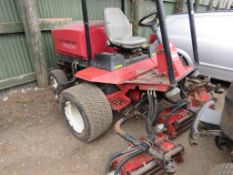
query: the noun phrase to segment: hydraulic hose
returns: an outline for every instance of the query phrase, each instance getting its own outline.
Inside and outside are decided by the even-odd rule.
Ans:
[[[140,154],[144,152],[144,150],[142,149],[137,150],[139,151],[132,153],[134,154],[131,154],[126,158],[120,162],[120,163],[116,168],[114,174],[115,175],[119,175],[119,173],[121,169],[124,165],[124,164],[133,158]]]
[[[131,149],[124,152],[117,153],[117,154],[110,158],[108,165],[108,170],[107,168],[108,172],[110,172],[112,167],[110,166],[112,166],[112,162],[113,162],[118,158],[124,155],[134,153],[132,152],[138,151],[139,148],[137,147],[135,147]]]
[[[152,119],[151,118],[153,114],[154,109],[152,108],[154,108],[153,105],[153,101],[151,91],[148,91],[147,93],[148,97],[149,107],[148,114],[146,122],[146,131],[149,139],[150,138],[153,136],[153,130],[151,122]]]
[[[154,89],[148,90],[147,93],[148,97],[149,107],[148,115],[146,123],[146,128],[147,134],[149,139],[153,139],[155,133],[154,131],[153,124],[155,120],[156,120],[158,115],[157,116],[158,108],[158,103],[156,93]]]
[[[126,163],[130,160],[149,149],[151,145],[145,142],[141,142],[137,140],[137,139],[130,135],[120,127],[129,119],[133,117],[129,117],[123,116],[115,125],[115,131],[124,139],[135,146],[134,150],[132,151],[117,154],[112,160],[112,161],[120,156],[122,156],[126,154],[128,154],[125,159],[122,160],[118,165],[115,170],[114,175],[118,175],[121,169],[124,165]],[[148,115],[146,123],[146,129],[148,137],[148,139],[152,140],[154,137],[155,131],[154,133],[153,124],[156,119],[157,119],[158,103],[156,93],[154,89],[149,89],[147,92],[148,99],[149,105]]]
[[[75,77],[74,77],[69,81],[61,83],[63,84],[58,85],[58,88],[57,88],[55,93],[58,95],[60,94],[63,88],[70,86],[74,83],[75,83],[75,82],[77,78]]]
[[[130,143],[134,145],[135,145],[135,147],[128,151],[120,153],[116,155],[110,160],[110,164],[116,159],[121,156],[128,154],[126,158],[121,161],[117,167],[114,173],[114,175],[118,175],[118,174],[120,170],[124,165],[127,162],[131,159],[142,153],[146,151],[152,146],[147,143],[138,141],[138,140],[124,131],[121,127],[129,118],[125,117],[122,117],[115,125],[115,129],[118,134],[124,139]]]
[[[142,142],[139,142],[137,139],[130,135],[120,127],[130,118],[124,117],[122,117],[115,125],[115,130],[117,133],[119,135],[125,140],[134,145],[138,145]]]
[[[187,105],[187,101],[184,101],[184,102],[174,105],[174,107],[170,113],[171,114],[172,114],[177,111],[177,110],[186,106]]]
[[[187,101],[186,101],[184,102],[183,102],[179,104],[175,104],[173,107],[173,108],[170,113],[166,115],[167,119],[166,120],[165,127],[166,129],[170,118],[178,109],[182,108],[187,105]]]
[[[125,164],[126,163],[130,160],[142,153],[146,151],[151,147],[145,143],[141,143],[141,145],[139,145],[139,150],[130,154],[124,159],[119,163],[115,170],[114,175],[118,175],[121,169]]]
[[[154,102],[153,106],[154,108],[152,122],[153,123],[157,120],[158,114],[157,116],[158,110],[158,102],[157,97],[155,91],[154,94]]]
[[[164,100],[165,100],[170,103],[174,105],[177,105],[177,103],[171,99],[165,96],[165,95],[163,96]],[[194,114],[196,114],[196,111],[194,111],[190,109],[188,107],[185,109]]]

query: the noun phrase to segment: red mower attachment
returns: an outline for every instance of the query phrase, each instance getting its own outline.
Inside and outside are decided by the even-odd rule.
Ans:
[[[149,104],[151,107],[148,113],[146,124],[147,137],[138,140],[124,131],[121,127],[128,119],[133,118],[138,114],[135,110],[135,107],[125,112],[122,117],[115,125],[115,129],[118,134],[129,143],[129,147],[127,150],[117,154],[110,159],[108,170],[108,175],[129,175],[133,174],[138,175],[147,175],[151,174],[156,175],[161,175],[165,173],[170,173],[172,174],[176,172],[177,165],[175,164],[178,162],[183,162],[183,156],[184,150],[183,146],[174,144],[169,140],[167,135],[163,134],[162,130],[153,126],[154,121],[156,121],[158,108],[157,107],[157,98],[154,88],[147,91],[149,102]]]
[[[160,113],[158,123],[163,124],[165,125],[166,131],[166,132],[171,140],[175,138],[180,134],[187,130],[191,125],[194,119],[194,114],[186,109],[182,108],[177,110],[178,111],[174,111],[170,108],[169,108]]]
[[[193,110],[197,109],[197,110],[201,108],[205,103],[211,100],[217,101],[215,100],[217,99],[213,96],[213,92],[218,94],[222,94],[224,91],[224,89],[219,85],[215,85],[211,83],[208,77],[206,77],[202,76],[198,78],[188,78],[187,81],[188,86],[187,89],[188,100],[190,101],[191,107]]]
[[[154,143],[154,146],[150,148],[148,152],[142,153],[133,158],[129,161],[124,164],[121,169],[119,174],[122,175],[129,175],[133,174],[138,175],[147,175],[151,174],[156,175],[161,175],[167,172],[168,173],[173,173],[175,172],[177,167],[175,163],[179,163],[183,162],[183,158],[184,148],[180,145],[176,145],[173,143],[169,141],[164,138],[156,138]],[[114,159],[111,163],[111,169],[112,171],[108,174],[110,175],[114,175],[114,171],[121,163],[130,153],[127,153]],[[127,151],[136,149],[133,147],[129,147]],[[161,141],[157,141],[156,139],[160,140]]]
[[[167,134],[170,139],[173,139],[185,131],[189,128],[190,128],[193,122],[197,111],[199,111],[203,104],[204,104],[210,100],[215,100],[213,93],[214,92],[218,92],[218,93],[222,92],[221,88],[215,85],[211,84],[207,77],[197,78],[198,77],[194,78],[187,78],[187,83],[182,85],[180,85],[180,90],[185,89],[186,93],[183,91],[185,90],[181,91],[183,94],[183,99],[179,100],[175,102],[168,98],[164,98],[169,102],[173,104],[172,105],[163,110],[159,115],[158,118],[157,124],[162,124],[164,128],[163,127],[163,131]]]
[[[139,155],[132,159],[131,160],[131,161],[126,163],[122,168],[120,172],[122,175],[126,175],[134,173],[138,174],[140,170],[140,172],[147,172],[153,169],[153,173],[160,171],[161,171],[161,167],[157,165],[157,160],[151,155],[147,153],[143,153]],[[124,158],[127,155],[125,155],[116,159],[112,164],[112,169],[116,169],[116,168]],[[108,174],[114,174],[114,172],[112,172]]]

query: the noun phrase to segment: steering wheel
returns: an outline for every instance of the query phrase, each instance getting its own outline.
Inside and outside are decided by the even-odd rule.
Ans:
[[[138,23],[139,26],[144,27],[149,27],[153,28],[155,25],[156,23],[157,25],[157,12],[153,12],[145,16],[141,19],[140,20]],[[154,18],[150,19],[150,17],[151,17],[154,16]]]

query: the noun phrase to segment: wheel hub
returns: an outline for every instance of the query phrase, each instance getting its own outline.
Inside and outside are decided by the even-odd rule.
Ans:
[[[72,104],[70,101],[66,101],[68,102],[65,102],[65,106],[64,108],[65,114],[71,127],[77,132],[80,133],[82,133],[85,127],[84,121],[80,112],[76,106],[77,105]]]
[[[50,78],[50,84],[53,89],[57,89],[58,85],[58,83],[54,77],[52,75]]]

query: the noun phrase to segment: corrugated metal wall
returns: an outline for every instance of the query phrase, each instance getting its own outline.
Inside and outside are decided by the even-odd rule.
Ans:
[[[0,62],[1,60],[0,69],[0,90],[10,87],[35,80],[35,76],[33,70],[32,63],[27,49],[26,40],[23,31],[23,29],[16,5],[16,0],[0,0],[0,24],[5,25],[10,29],[11,25],[15,28],[15,32],[6,32],[0,33]],[[72,18],[73,21],[77,21],[82,19],[81,0],[36,0],[37,9],[37,13],[39,18]],[[56,63],[56,57],[54,53],[52,40],[50,30],[42,31],[43,42],[45,51],[45,55],[47,59],[48,67],[53,67]],[[99,16],[103,16],[100,12],[100,7],[105,6],[107,7],[110,3],[114,6],[120,6],[120,0],[87,0],[89,10],[93,12],[90,15],[90,19],[95,19]],[[127,14],[130,15],[130,0],[126,1]],[[1,25],[0,30],[1,32]]]
[[[57,1],[51,0],[37,0],[37,9],[38,17],[41,18],[72,18],[73,21],[80,20],[81,20],[82,17],[81,0],[55,0]],[[55,65],[56,65],[56,56],[53,49],[53,44],[51,36],[50,31],[43,31],[42,34],[45,52],[45,55],[47,59],[48,67],[50,68]]]
[[[29,60],[29,55],[27,50],[25,38],[23,33],[19,33],[15,34],[12,34],[0,35],[0,62],[1,60],[0,67],[0,81],[13,77],[26,74],[33,72],[30,59]],[[19,14],[18,16],[16,5],[14,0],[1,0],[0,3],[0,23],[18,23],[19,21]],[[1,89],[8,87],[9,86],[2,84],[0,88]]]
[[[32,63],[28,51],[22,25],[21,23],[20,16],[17,9],[16,2],[18,0],[0,0],[0,68],[0,90],[18,85],[35,80],[35,76],[33,72]],[[82,18],[81,0],[36,0],[37,4],[37,11],[39,18],[72,18],[73,21],[81,20]],[[102,7],[111,5],[120,7],[120,0],[87,0],[89,5],[90,17],[91,19],[100,20],[104,14],[100,13]],[[51,67],[56,64],[56,58],[53,50],[53,46],[50,31],[48,30],[43,30],[42,34],[45,52],[47,60],[48,66]],[[149,0],[144,0],[144,12],[145,14],[149,12],[153,9],[154,5],[153,1]],[[174,4],[175,0],[167,0],[163,2],[165,2],[167,14],[171,14],[174,9]],[[126,0],[126,6],[127,16],[130,17],[131,15],[131,0]],[[148,31],[145,30],[143,34],[146,35]],[[202,1],[207,4],[206,1]]]
[[[0,0],[0,62],[1,60],[0,69],[0,90],[35,80],[35,76],[33,70],[32,64],[27,48],[26,40],[23,32],[23,28],[21,22],[20,15],[17,8],[16,0]],[[39,18],[70,18],[74,21],[82,20],[81,0],[36,0],[37,9],[37,13]],[[43,30],[42,33],[44,47],[45,51],[45,55],[47,59],[48,67],[56,66],[56,57],[54,53],[52,40],[50,30]],[[102,5],[106,6],[110,4],[114,6],[120,6],[120,0],[98,0],[98,4],[96,0],[87,0],[91,12],[90,15],[90,19],[95,19],[98,13],[100,16],[99,9]],[[127,13],[130,14],[129,10],[130,6],[129,0],[128,0],[126,5],[127,9]],[[12,27],[16,29],[9,29],[11,31],[7,33],[7,30]],[[6,31],[1,33],[1,30]],[[3,30],[4,27],[7,28]]]

